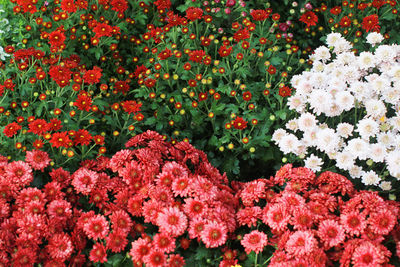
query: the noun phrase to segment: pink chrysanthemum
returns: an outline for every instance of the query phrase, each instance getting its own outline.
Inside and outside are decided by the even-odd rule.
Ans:
[[[103,263],[107,261],[107,256],[106,249],[102,243],[95,243],[90,253],[89,259],[93,262],[98,262]]]
[[[56,259],[62,262],[68,259],[72,253],[74,248],[70,237],[65,233],[60,233],[54,235],[50,237],[49,242],[47,246],[47,250],[51,258]]]
[[[188,170],[178,163],[174,161],[172,162],[167,162],[162,168],[162,172],[168,172],[170,173],[176,178],[184,176],[187,177],[188,175]]]
[[[302,206],[304,207],[299,207],[299,208],[293,211],[293,217],[291,221],[291,223],[294,227],[294,229],[299,230],[305,230],[311,228],[311,227],[313,224],[313,216],[312,214],[307,207],[308,206]]]
[[[384,262],[385,264],[385,257],[381,250],[370,242],[364,242],[356,248],[353,253],[352,258],[352,262],[354,267],[379,266],[381,266]]]
[[[219,246],[225,243],[227,238],[227,231],[226,227],[223,223],[219,223],[214,221],[208,223],[204,226],[204,230],[201,233],[201,238],[202,242],[206,245],[207,248],[214,248]]]
[[[127,233],[119,229],[115,229],[117,230],[113,230],[113,232],[108,235],[106,239],[107,249],[109,249],[113,252],[115,253],[123,251],[128,243],[127,234]]]
[[[201,236],[201,234],[204,229],[205,225],[207,222],[206,220],[200,217],[196,217],[190,220],[190,222],[189,231],[188,229],[190,239],[200,238]]]
[[[130,217],[126,212],[122,210],[118,210],[118,211],[113,212],[111,216],[109,216],[112,227],[112,229],[118,229],[124,232],[128,232],[130,231],[132,226],[132,222]]]
[[[365,216],[356,211],[352,211],[350,212],[341,214],[340,219],[341,225],[343,225],[346,232],[353,235],[359,236],[364,230],[367,224],[365,218]]]
[[[84,224],[83,229],[88,237],[93,239],[97,239],[98,238],[102,239],[106,237],[109,231],[109,226],[107,221],[105,217],[101,215],[95,215],[88,219],[86,223]]]
[[[172,185],[172,190],[175,196],[187,197],[191,191],[190,181],[188,177],[186,176],[182,176],[184,177],[179,177],[174,179]]]
[[[156,249],[162,252],[169,253],[175,250],[175,239],[169,235],[165,233],[157,233],[153,238],[153,247],[154,245]]]
[[[372,230],[377,234],[383,235],[387,235],[394,227],[397,221],[396,217],[391,211],[387,210],[381,210],[371,214],[369,219],[368,220]]]
[[[270,206],[266,213],[265,214],[264,212],[263,221],[264,222],[269,225],[272,229],[279,231],[281,231],[285,230],[290,219],[290,215],[289,215],[287,207],[283,204],[277,204]]]
[[[39,170],[43,171],[45,167],[47,167],[50,163],[51,159],[49,157],[48,153],[44,151],[38,150],[34,150],[30,151],[27,151],[25,161],[35,170]]]
[[[33,177],[32,170],[28,163],[21,161],[14,161],[10,163],[5,167],[6,176],[7,175],[10,182],[20,187],[23,187],[30,184],[33,180]]]
[[[158,202],[151,200],[143,203],[142,212],[144,218],[144,222],[148,223],[149,222],[155,224],[157,223],[157,218],[158,218],[161,211],[161,207]]]
[[[124,182],[125,182],[129,185],[136,185],[134,184],[138,182],[140,183],[142,177],[142,173],[140,165],[135,161],[129,161],[131,162],[127,162],[124,167],[120,169],[119,173],[121,176]]]
[[[53,200],[47,207],[47,214],[48,212],[50,218],[66,219],[70,217],[72,214],[71,205],[68,201],[61,199],[59,200]]]
[[[73,179],[71,184],[73,185],[75,189],[78,193],[82,193],[84,195],[89,195],[90,193],[93,189],[94,188],[99,176],[97,172],[92,171],[84,167],[82,167],[77,170],[73,175]]]
[[[328,248],[336,246],[343,242],[346,236],[344,229],[339,223],[333,220],[330,219],[322,221],[319,225],[317,233],[321,240],[324,244]]]
[[[139,261],[143,260],[144,257],[149,254],[151,246],[151,244],[148,240],[143,238],[140,238],[136,240],[131,244],[132,247],[129,253],[129,254],[132,258],[133,261]]]
[[[285,246],[285,250],[290,254],[296,257],[299,257],[310,254],[314,250],[317,248],[317,241],[311,231],[295,231],[289,238]]]
[[[186,230],[188,222],[187,223],[187,218],[184,213],[179,210],[179,209],[175,207],[172,207],[168,208],[164,208],[158,216],[157,219],[157,225],[159,226],[161,231],[167,233],[171,234],[173,236],[178,236],[182,234]]]
[[[126,164],[132,160],[133,153],[131,150],[125,149],[124,150],[118,151],[111,159],[109,163],[109,167],[113,172],[117,172],[121,171]]]
[[[166,256],[163,252],[156,250],[152,249],[149,254],[144,257],[143,260],[146,266],[152,267],[163,266],[166,264],[166,260],[167,260]]]
[[[195,217],[200,216],[206,213],[208,209],[207,204],[201,201],[191,198],[187,198],[185,199],[184,210],[186,214],[189,218],[193,218]]]
[[[262,180],[256,180],[258,181],[253,181],[246,184],[244,188],[240,194],[240,197],[242,201],[245,206],[252,206],[254,202],[258,202],[260,198],[264,198],[265,197],[266,187],[266,182]]]
[[[242,246],[244,247],[247,254],[250,254],[251,251],[253,251],[257,254],[263,251],[264,247],[268,244],[268,239],[267,235],[259,231],[255,230],[245,235],[241,241]]]
[[[255,226],[257,225],[257,221],[262,215],[262,210],[260,207],[256,206],[252,207],[246,207],[240,210],[236,213],[236,216],[238,221],[241,226],[246,225],[249,227]]]
[[[141,196],[135,195],[128,200],[128,204],[127,209],[129,213],[133,216],[141,216],[142,212],[142,209],[143,199]]]
[[[183,257],[179,255],[174,254],[170,254],[168,259],[167,262],[167,266],[170,267],[178,267],[185,266],[185,261]]]

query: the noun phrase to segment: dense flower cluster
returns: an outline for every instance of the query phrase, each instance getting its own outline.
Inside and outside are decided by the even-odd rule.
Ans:
[[[326,266],[330,264],[339,263],[344,266],[384,266],[394,255],[389,250],[387,244],[394,238],[397,246],[399,206],[397,202],[391,201],[386,201],[375,192],[355,190],[351,181],[341,175],[328,171],[321,174],[317,177],[313,171],[303,167],[293,168],[291,164],[287,164],[278,171],[275,176],[268,179],[260,179],[250,182],[238,184],[238,189],[237,195],[240,199],[242,204],[236,215],[239,225],[258,229],[244,235],[241,243],[248,254],[253,251],[257,254],[266,249],[267,245],[272,245],[276,247],[268,266],[281,266],[285,264],[292,266]],[[267,234],[259,230],[265,228]],[[266,235],[270,232],[270,238]]]
[[[311,70],[295,76],[291,80],[292,84],[296,89],[296,93],[289,100],[289,108],[298,112],[300,116],[287,122],[286,129],[279,129],[274,134],[273,139],[285,154],[292,153],[302,157],[309,155],[305,160],[305,166],[317,171],[321,169],[325,162],[318,155],[325,153],[330,160],[335,160],[335,166],[348,172],[352,178],[360,178],[364,185],[380,186],[383,190],[390,190],[392,186],[389,177],[399,178],[400,172],[399,168],[400,152],[395,140],[399,138],[399,126],[400,119],[397,111],[399,106],[400,63],[398,59],[400,55],[400,45],[377,45],[383,40],[383,36],[378,33],[370,33],[367,37],[367,42],[374,46],[374,52],[363,51],[356,55],[350,52],[352,45],[338,33],[330,33],[326,41],[329,47],[322,46],[316,49],[312,57],[314,62]],[[390,175],[379,174],[379,169],[387,169]],[[365,167],[375,166],[373,170]],[[332,55],[329,48],[334,49]]]
[[[174,146],[164,141],[162,136],[155,132],[148,131],[134,137],[126,144],[127,148],[120,151],[110,158],[101,157],[96,160],[83,161],[80,168],[72,173],[62,168],[51,168],[47,182],[42,189],[29,186],[37,174],[34,170],[42,170],[49,167],[50,159],[47,153],[40,151],[28,151],[25,161],[8,161],[5,157],[1,157],[0,166],[0,252],[0,263],[4,265],[24,266],[36,263],[50,264],[73,263],[80,266],[88,260],[105,263],[109,254],[129,250],[129,255],[136,264],[144,263],[148,266],[182,266],[186,260],[175,253],[177,249],[188,249],[189,238],[204,243],[207,248],[220,247],[227,242],[229,234],[235,231],[237,224],[234,216],[237,203],[232,190],[228,186],[226,176],[220,174],[208,161],[206,155],[186,142],[178,143]],[[146,233],[145,228],[157,226],[158,230]]]

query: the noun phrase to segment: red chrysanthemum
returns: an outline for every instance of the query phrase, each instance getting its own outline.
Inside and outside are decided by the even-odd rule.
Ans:
[[[74,0],[62,0],[61,3],[61,8],[62,10],[67,12],[70,13],[76,12],[77,8],[77,7],[74,2]]]
[[[114,229],[113,232],[108,235],[106,239],[106,244],[107,249],[109,249],[113,252],[115,253],[123,251],[128,243],[127,234],[127,233],[118,229]]]
[[[14,161],[5,166],[5,172],[10,182],[15,185],[22,187],[28,185],[33,181],[33,177],[32,170],[28,163],[21,161]]]
[[[178,267],[185,266],[185,261],[183,257],[179,255],[175,254],[170,254],[168,259],[167,261],[168,267]]]
[[[232,51],[232,47],[228,47],[224,45],[220,47],[218,51],[219,55],[222,57],[226,57],[230,55]]]
[[[59,30],[56,30],[50,33],[48,38],[50,46],[55,48],[59,48],[63,45],[65,40],[66,40],[66,36],[65,36],[64,32],[63,32]]]
[[[225,225],[225,224],[218,222],[213,221],[206,224],[205,223],[204,229],[201,233],[201,238],[202,242],[206,245],[207,248],[214,248],[222,245],[225,244],[227,237],[227,229]]]
[[[95,34],[95,38],[100,38],[104,36],[109,37],[111,37],[113,33],[113,27],[107,24],[103,23],[97,23],[95,27],[94,26],[93,31]]]
[[[91,140],[92,140],[92,136],[87,130],[83,129],[79,129],[79,130],[75,132],[74,140],[74,145],[89,145]]]
[[[236,117],[233,123],[234,128],[237,129],[242,130],[246,128],[247,126],[247,121],[243,120],[243,118],[241,117]]]
[[[193,50],[195,51],[191,51],[189,56],[189,60],[195,62],[199,63],[202,62],[202,61],[206,54],[205,51],[201,50]]]
[[[40,170],[43,171],[45,167],[46,167],[50,164],[51,160],[47,152],[39,150],[34,150],[30,151],[27,151],[25,161],[30,164],[31,167],[36,170]]]
[[[394,227],[396,223],[396,217],[391,211],[387,210],[376,210],[378,211],[372,213],[369,218],[368,221],[374,233],[381,235],[387,235]]]
[[[13,136],[22,128],[22,126],[15,122],[9,123],[11,124],[6,125],[3,131],[4,135],[11,138]]]
[[[125,81],[117,81],[114,85],[114,89],[118,92],[120,92],[124,94],[128,92],[130,88],[129,84]]]
[[[259,207],[257,206],[253,206],[255,207],[246,207],[238,211],[236,215],[239,225],[246,225],[249,227],[256,226],[257,224],[257,220],[261,217],[262,213],[262,209]]]
[[[367,32],[372,31],[376,31],[376,32],[380,30],[379,22],[379,18],[378,15],[374,14],[363,18],[362,24],[362,28]]]
[[[72,142],[67,133],[68,132],[61,132],[57,133],[53,133],[51,138],[49,141],[52,145],[52,146],[57,148],[62,147],[68,148]]]
[[[297,231],[290,235],[290,236],[285,246],[286,251],[290,254],[296,257],[301,257],[307,255],[311,253],[316,249],[318,244],[316,238],[315,240],[314,234],[310,231]]]
[[[122,106],[124,111],[129,114],[133,113],[135,114],[141,111],[141,109],[142,103],[137,103],[136,101],[132,100],[126,100],[128,101],[121,102],[121,106]]]
[[[245,235],[241,241],[242,246],[244,247],[247,254],[250,254],[251,251],[253,251],[257,254],[263,251],[264,247],[266,246],[268,242],[268,238],[266,234],[256,230],[253,231]]]
[[[175,249],[175,238],[171,237],[169,234],[163,233],[157,233],[153,238],[153,245],[155,246],[156,250],[158,250],[165,253],[169,253],[174,251]]]
[[[31,132],[38,135],[42,135],[48,131],[50,130],[50,126],[45,120],[41,119],[37,119],[31,122],[30,122],[28,126],[29,128],[28,132]]]
[[[241,29],[236,32],[233,37],[236,42],[250,38],[250,34],[247,28],[243,28],[245,29]]]
[[[111,2],[112,10],[113,10],[119,13],[124,13],[128,8],[128,2],[125,0],[112,0]]]
[[[131,229],[132,225],[132,222],[130,217],[127,212],[126,212],[122,210],[119,210],[114,212],[109,216],[113,231],[117,229],[123,232],[124,232],[128,233]]]
[[[203,14],[203,10],[201,8],[193,7],[189,7],[186,11],[186,16],[189,20],[193,21],[199,19],[201,19]]]
[[[151,245],[151,244],[148,240],[143,238],[140,238],[131,243],[131,247],[132,247],[129,253],[129,254],[132,258],[133,261],[141,261],[146,256],[150,253]]]
[[[265,10],[252,10],[250,13],[251,17],[252,15],[253,20],[258,21],[262,21],[268,18],[269,15],[268,14]]]
[[[350,212],[341,214],[340,219],[341,225],[343,225],[346,232],[352,235],[356,235],[359,236],[364,230],[367,224],[365,218],[365,216],[356,211],[352,211]]]
[[[49,131],[56,131],[60,130],[63,126],[62,127],[61,122],[60,120],[56,118],[52,118],[48,124],[49,124]]]
[[[287,209],[286,205],[280,204],[275,204],[270,207],[269,207],[267,211],[262,218],[264,223],[268,224],[271,228],[278,231],[282,231],[285,230],[290,219],[290,216]]]
[[[303,22],[308,26],[306,27],[315,26],[318,21],[318,16],[312,11],[308,11],[302,15],[299,20],[299,21]]]
[[[385,263],[385,256],[379,248],[372,243],[370,242],[364,242],[356,248],[352,256],[352,262],[354,267],[375,266],[382,266],[383,263]]]
[[[100,82],[100,79],[102,75],[102,69],[96,66],[94,66],[92,70],[90,70],[86,71],[84,75],[83,74],[83,79],[85,83],[90,84],[94,84]]]
[[[73,104],[80,110],[86,111],[89,112],[91,108],[92,102],[92,98],[86,94],[80,93],[82,94],[79,94],[76,100]]]

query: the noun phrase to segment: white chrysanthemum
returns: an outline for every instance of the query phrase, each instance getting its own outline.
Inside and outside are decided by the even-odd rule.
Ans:
[[[340,33],[331,33],[327,35],[326,42],[329,47],[334,47],[337,43],[338,42],[344,39]]]
[[[347,147],[345,147],[344,151],[347,151],[354,155],[354,156],[359,158],[361,160],[365,160],[369,155],[370,154],[369,149],[369,143],[368,143],[364,140],[360,138],[355,138],[350,140],[349,140],[347,144]]]
[[[302,76],[304,75],[298,74],[293,76],[292,77],[290,81],[290,82],[292,86],[297,88],[297,84],[298,85],[300,81],[302,81],[304,77]]]
[[[388,121],[388,123],[392,126],[394,131],[399,132],[400,132],[400,117],[397,113],[397,116],[393,117],[391,117]]]
[[[383,162],[385,158],[386,154],[386,148],[383,144],[377,143],[375,144],[371,144],[370,147],[370,153],[369,157],[375,162]]]
[[[302,80],[304,81],[300,81],[295,88],[296,88],[296,95],[306,95],[310,93],[314,88],[313,89],[313,85],[310,81],[306,80]]]
[[[308,113],[303,113],[298,119],[298,128],[302,131],[304,132],[308,130],[313,129],[316,125],[317,121],[315,115],[312,114],[307,112]]]
[[[384,39],[383,35],[379,33],[375,32],[371,32],[367,35],[366,40],[366,42],[372,45],[372,46],[376,46],[374,45],[381,43]]]
[[[388,62],[393,60],[396,55],[396,50],[393,46],[387,45],[380,45],[380,46],[376,48],[375,53],[377,60],[384,62]]]
[[[386,113],[386,107],[383,101],[375,99],[369,99],[364,102],[364,104],[366,109],[367,115],[373,118],[379,118],[385,115]]]
[[[352,48],[352,47],[351,43],[344,39],[343,39],[341,40],[340,40],[335,44],[333,52],[336,54],[339,54],[350,51]]]
[[[316,90],[312,91],[309,97],[310,108],[314,110],[315,115],[320,115],[321,113],[325,113],[330,107],[333,102],[333,99],[331,95],[325,91],[321,90]]]
[[[336,160],[336,166],[341,169],[346,170],[348,170],[354,165],[355,161],[355,157],[349,152],[348,152],[344,151],[346,152],[341,152],[337,153],[335,158]]]
[[[313,86],[313,88],[319,89],[324,88],[327,84],[328,77],[323,73],[316,73],[316,72],[310,77],[310,81]]]
[[[304,160],[305,166],[313,171],[317,172],[320,171],[323,164],[323,163],[322,159],[318,157],[313,154],[312,153],[309,157]]]
[[[285,154],[293,153],[297,154],[298,152],[299,147],[301,146],[301,142],[298,140],[296,136],[292,134],[288,134],[288,135],[282,137],[278,145],[279,146],[281,151]]]
[[[377,134],[377,142],[383,145],[387,148],[392,147],[395,140],[395,135],[393,133],[389,132],[382,132]]]
[[[353,93],[354,97],[359,101],[362,101],[371,97],[372,95],[370,88],[367,83],[359,82],[353,82],[349,87],[349,91]]]
[[[340,139],[333,129],[327,128],[318,131],[317,136],[317,148],[324,152],[328,153],[333,152],[337,150]]]
[[[370,68],[374,67],[376,64],[375,56],[370,52],[361,52],[358,58],[357,62],[360,69],[367,70]]]
[[[356,55],[355,57],[354,53],[348,52],[343,53],[339,54],[335,60],[335,62],[336,62],[341,65],[352,65],[356,60]]]
[[[328,48],[324,46],[321,46],[316,49],[315,50],[313,56],[314,60],[322,60],[320,61],[325,62],[331,58],[331,54],[330,53],[329,48]]]
[[[365,118],[357,122],[357,127],[356,131],[360,134],[361,138],[362,138],[368,141],[370,137],[373,137],[378,133],[379,129],[379,124],[375,121],[373,119],[367,118]]]
[[[373,88],[374,92],[378,94],[379,93],[383,91],[388,87],[390,87],[390,81],[387,79],[381,76],[378,76],[370,82],[371,87]]]
[[[366,185],[378,185],[381,180],[381,179],[374,171],[370,170],[371,171],[365,172],[362,176],[362,183]]]
[[[346,123],[339,123],[336,130],[340,137],[347,138],[352,135],[354,127],[352,124]]]
[[[400,101],[400,82],[396,85],[384,88],[384,89],[381,93],[381,99],[385,101],[387,103],[394,105],[398,105]]]
[[[348,91],[340,91],[342,92],[338,92],[335,97],[335,103],[343,110],[347,111],[351,110],[354,106],[354,102],[355,100],[353,95]]]
[[[320,61],[314,61],[314,63],[313,63],[311,71],[314,72],[323,72],[325,67],[325,64]]]
[[[301,141],[303,143],[309,147],[314,146],[314,147],[316,146],[318,141],[317,136],[317,134],[319,130],[317,128],[313,128],[315,129],[308,130],[304,132],[303,137]]]
[[[280,128],[281,129],[278,129],[273,133],[272,137],[272,141],[276,142],[274,143],[279,143],[283,137],[288,135],[288,134],[284,129]]]
[[[343,76],[347,84],[352,84],[351,83],[360,79],[360,75],[361,75],[360,71],[354,66],[348,66],[343,68]]]
[[[305,105],[306,101],[305,97],[301,95],[296,94],[289,97],[288,100],[287,104],[290,110],[296,110],[296,112],[300,113],[304,111],[305,109]]]
[[[297,119],[293,119],[291,120],[290,120],[286,123],[285,127],[290,130],[295,131],[297,131],[298,127],[298,123]]]
[[[400,65],[392,65],[392,67],[389,71],[390,76],[394,78],[396,80],[400,80]]]
[[[363,172],[361,167],[356,165],[354,165],[348,170],[351,177],[354,178],[360,178],[362,176]]]
[[[385,160],[387,164],[387,168],[390,174],[395,177],[399,177],[400,173],[400,152],[399,150],[395,150],[388,153]]]
[[[380,188],[385,191],[388,191],[392,189],[392,186],[390,181],[382,181],[379,185]]]

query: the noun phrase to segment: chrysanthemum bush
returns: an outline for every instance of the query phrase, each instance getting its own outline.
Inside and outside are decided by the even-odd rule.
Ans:
[[[236,195],[240,200],[240,206],[236,215],[240,227],[238,231],[242,236],[240,242],[248,255],[248,259],[243,266],[257,265],[264,266],[335,266],[339,264],[343,266],[397,266],[399,262],[399,227],[398,223],[399,207],[398,202],[385,200],[375,192],[355,189],[351,181],[344,176],[328,171],[322,173],[318,176],[311,170],[305,167],[293,168],[291,164],[287,164],[278,171],[275,176],[268,179],[260,179],[245,183],[237,184],[238,190]]]
[[[374,32],[369,34],[366,38],[371,47],[371,51],[363,51],[358,54],[350,52],[352,45],[338,33],[332,33],[327,36],[327,43],[329,47],[322,46],[316,49],[312,57],[314,62],[311,70],[295,76],[291,80],[292,84],[296,89],[296,93],[289,100],[289,108],[300,113],[293,119],[288,121],[285,128],[277,130],[274,134],[273,139],[285,154],[294,154],[305,161],[305,166],[317,171],[330,167],[342,170],[355,180],[359,179],[363,185],[377,187],[386,191],[396,190],[399,176],[399,150],[397,143],[399,136],[399,118],[398,114],[399,102],[399,82],[400,64],[398,60],[400,53],[400,46],[379,44],[383,40],[383,36]]]
[[[191,5],[185,9],[177,7],[182,13],[167,7],[158,1],[154,3],[158,8],[163,23],[156,25],[148,25],[148,31],[140,36],[141,46],[144,56],[140,58],[136,69],[138,89],[133,90],[136,98],[144,98],[144,102],[152,104],[142,106],[142,111],[155,116],[144,120],[145,124],[176,139],[187,139],[216,158],[213,163],[231,176],[239,174],[239,159],[247,160],[249,166],[243,165],[245,172],[254,168],[250,167],[259,161],[272,162],[278,151],[271,149],[265,154],[263,148],[270,147],[270,140],[273,129],[277,128],[287,115],[286,99],[293,91],[287,84],[287,77],[302,68],[305,61],[300,59],[301,52],[292,33],[287,32],[291,22],[270,8],[251,9],[251,4],[243,1],[228,1],[223,12],[218,6],[222,4],[205,1]]]
[[[1,157],[0,170],[0,263],[6,266],[27,266],[35,263],[54,264],[67,263],[71,265],[81,266],[90,261],[94,262],[115,264],[133,264],[138,266],[179,266],[204,263],[218,264],[222,251],[218,249],[229,244],[237,225],[235,214],[237,201],[232,190],[228,185],[226,176],[220,174],[208,161],[206,155],[186,142],[181,142],[174,145],[164,141],[162,136],[154,132],[147,131],[130,139],[126,145],[127,149],[122,149],[110,158],[101,157],[96,160],[84,160],[78,169],[71,173],[61,167],[50,167],[50,157],[46,152],[34,150],[28,152],[25,161],[8,161],[6,157]]]

